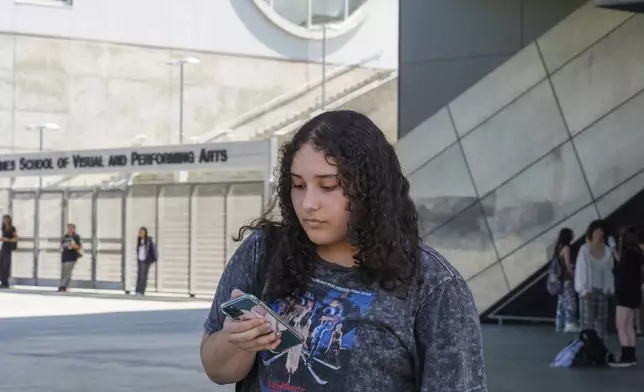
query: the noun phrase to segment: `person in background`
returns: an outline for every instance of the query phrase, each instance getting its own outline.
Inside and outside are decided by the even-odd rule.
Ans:
[[[58,292],[66,292],[71,281],[73,269],[77,261],[82,255],[82,249],[81,238],[76,232],[76,226],[72,223],[67,224],[67,232],[64,236],[61,242],[61,262],[62,260],[61,277]]]
[[[158,257],[156,245],[153,241],[152,237],[148,235],[148,231],[146,227],[140,227],[137,239],[137,247],[136,251],[138,263],[136,290],[136,295],[144,295],[146,288],[148,277],[149,269],[152,264],[157,261]]]
[[[636,310],[641,306],[642,297],[641,284],[642,286],[641,273],[644,262],[644,255],[639,246],[636,230],[632,227],[626,227],[621,230],[619,241],[619,261],[616,267],[616,301],[617,305],[616,312],[616,323],[621,349],[621,355],[618,362],[608,363],[614,367],[630,367],[636,364],[635,348],[637,339],[634,324]]]
[[[576,321],[577,309],[577,297],[574,286],[574,267],[571,258],[570,245],[574,237],[573,231],[568,228],[563,228],[560,232],[553,251],[552,259],[558,259],[562,267],[562,290],[558,297],[556,316],[556,330],[566,332],[579,332],[579,328]]]
[[[9,288],[10,284],[9,283],[11,272],[12,252],[17,248],[18,236],[16,229],[12,223],[12,219],[10,215],[4,215],[2,222],[2,244],[0,248],[0,288]]]
[[[586,233],[586,243],[580,248],[576,262],[574,283],[575,289],[580,296],[581,314],[581,329],[594,329],[602,339],[606,339],[608,318],[608,296],[614,295],[613,254],[612,250],[605,242],[603,221],[595,220],[589,226]]]

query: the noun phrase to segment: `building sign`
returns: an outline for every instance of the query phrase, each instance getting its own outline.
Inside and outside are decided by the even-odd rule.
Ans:
[[[223,143],[177,145],[152,147],[74,151],[58,151],[38,153],[0,155],[0,177],[39,176],[69,174],[87,174],[113,172],[117,173],[134,172],[156,172],[182,170],[214,170],[227,168],[264,169],[269,162],[269,141],[259,141],[255,142]]]

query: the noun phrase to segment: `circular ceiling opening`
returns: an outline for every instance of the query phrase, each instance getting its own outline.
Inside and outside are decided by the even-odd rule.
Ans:
[[[337,37],[350,31],[359,25],[365,19],[368,0],[253,0],[258,8],[275,24],[284,30],[296,36],[307,39],[323,39],[325,34],[327,38]]]

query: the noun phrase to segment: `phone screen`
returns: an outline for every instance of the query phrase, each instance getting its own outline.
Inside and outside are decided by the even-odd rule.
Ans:
[[[221,305],[221,309],[223,313],[236,320],[244,319],[245,320],[258,318],[262,318],[270,322],[273,331],[281,331],[281,342],[279,346],[271,351],[276,352],[281,352],[304,342],[304,339],[295,331],[281,318],[276,314],[265,304],[255,297],[249,294],[246,294],[238,298],[229,301]]]

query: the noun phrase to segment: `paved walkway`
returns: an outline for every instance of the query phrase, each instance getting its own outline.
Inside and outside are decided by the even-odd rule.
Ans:
[[[141,300],[90,298],[70,295],[41,295],[0,292],[0,390],[15,392],[75,392],[82,391],[103,392],[140,391],[195,392],[217,392],[232,391],[230,387],[218,387],[207,380],[202,370],[198,354],[203,322],[211,304],[202,301],[165,302],[157,300]]]
[[[0,390],[15,392],[72,392],[85,391],[100,392],[151,391],[184,392],[231,392],[232,388],[213,385],[203,374],[198,354],[202,325],[208,311],[209,303],[204,301],[169,301],[142,299],[137,300],[97,298],[69,295],[41,295],[0,292]],[[634,369],[596,369],[590,370],[550,369],[548,365],[559,349],[570,339],[570,335],[556,334],[548,327],[502,326],[488,325],[484,327],[486,362],[490,392],[586,392],[593,391],[630,392],[642,390],[644,383],[644,364]],[[644,358],[644,344],[640,344],[640,357]],[[609,344],[615,345],[614,336]]]
[[[7,318],[58,316],[64,316],[121,312],[137,312],[159,310],[206,309],[210,307],[210,302],[201,300],[189,301],[167,301],[156,299],[141,299],[137,297],[109,298],[97,298],[80,295],[64,294],[26,294],[9,291],[0,293],[0,319]]]
[[[508,326],[484,325],[484,346],[489,388],[489,392],[593,392],[597,391],[624,392],[644,391],[644,340],[639,340],[638,356],[642,359],[637,367],[626,369],[596,368],[584,369],[553,369],[548,366],[561,348],[575,336],[569,334],[555,333],[550,326]],[[618,352],[617,336],[610,336],[606,345],[614,352]]]

